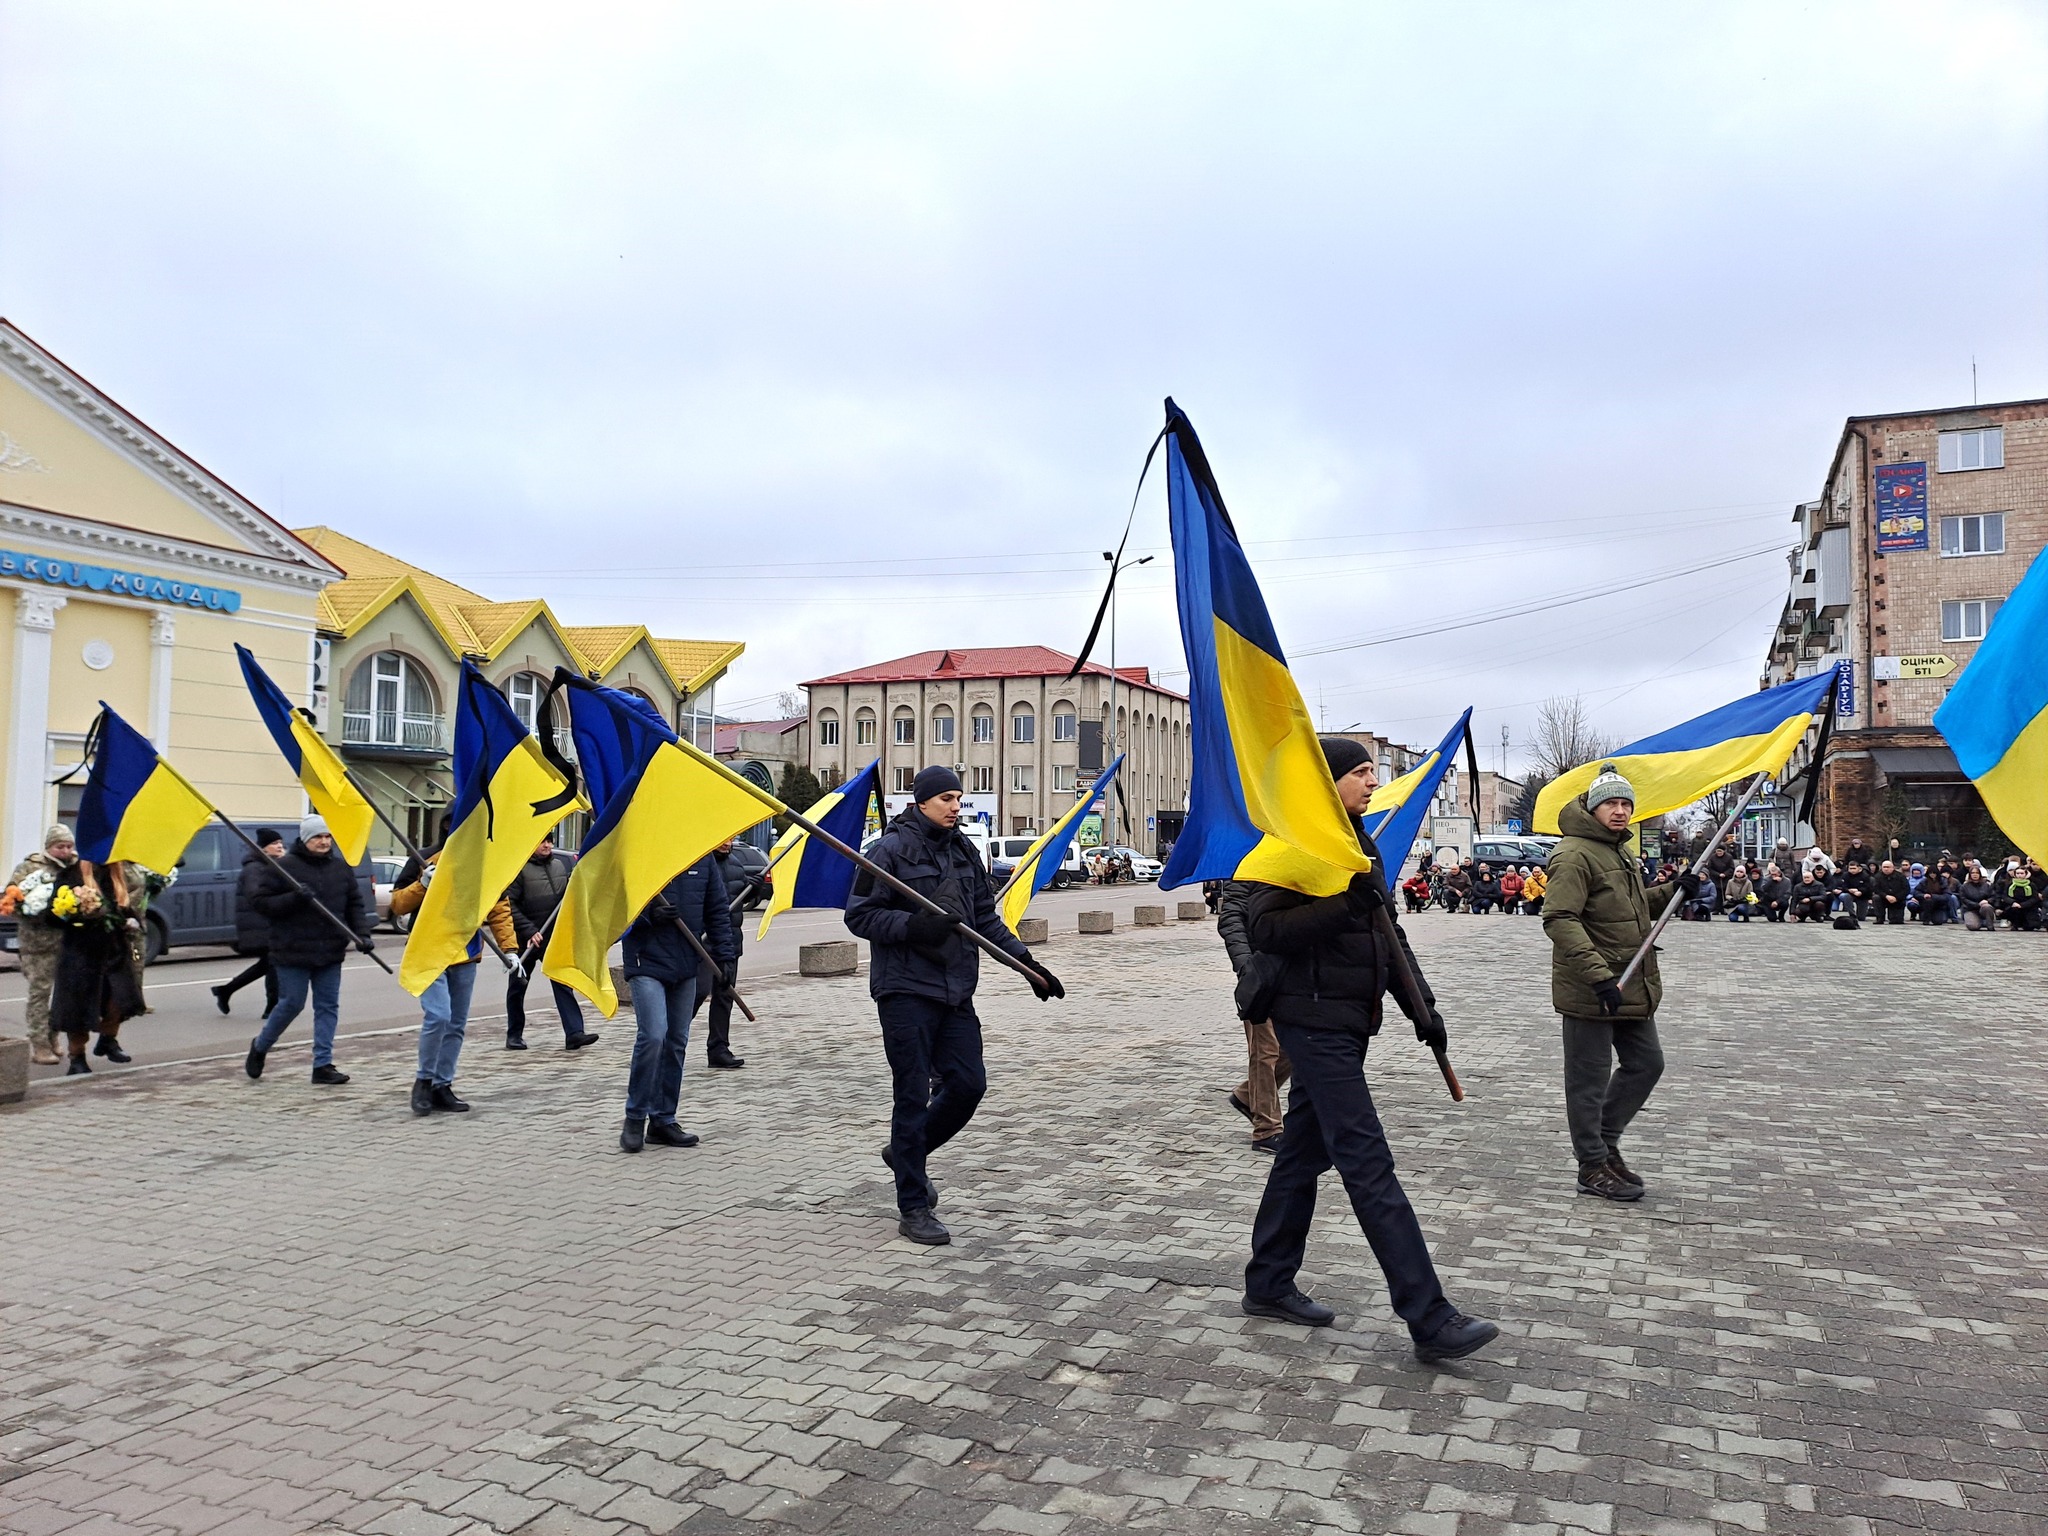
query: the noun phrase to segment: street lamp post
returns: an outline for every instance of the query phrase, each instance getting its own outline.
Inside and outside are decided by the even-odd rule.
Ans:
[[[1151,562],[1155,557],[1150,555],[1116,564],[1114,551],[1103,551],[1103,559],[1114,564],[1110,592],[1110,674],[1106,766],[1116,760],[1118,740],[1116,706],[1116,687],[1118,675],[1116,665],[1117,608],[1118,597],[1116,579],[1122,571]],[[1106,845],[1113,844],[1115,823],[1114,814],[1118,783],[1113,777],[1105,790],[1103,815]]]

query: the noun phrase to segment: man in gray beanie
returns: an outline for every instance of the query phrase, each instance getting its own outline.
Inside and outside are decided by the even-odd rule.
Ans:
[[[17,915],[18,956],[27,990],[25,1001],[27,1031],[34,1063],[49,1065],[59,1061],[50,1021],[50,1006],[64,926],[47,909],[57,875],[77,861],[75,841],[71,828],[59,822],[46,829],[42,850],[29,855],[15,868],[0,899],[0,913]],[[33,900],[24,889],[25,884],[37,890]],[[24,901],[35,910],[23,910]]]
[[[1553,1003],[1562,1018],[1566,1112],[1578,1165],[1578,1193],[1616,1201],[1639,1200],[1645,1184],[1621,1158],[1618,1141],[1661,1077],[1664,1061],[1654,1022],[1662,991],[1656,956],[1650,952],[1624,990],[1618,980],[1666,906],[1676,900],[1690,900],[1699,891],[1699,878],[1689,872],[1647,889],[1629,847],[1636,792],[1614,764],[1604,763],[1584,795],[1563,805],[1558,822],[1564,839],[1551,851],[1542,923],[1553,945]]]

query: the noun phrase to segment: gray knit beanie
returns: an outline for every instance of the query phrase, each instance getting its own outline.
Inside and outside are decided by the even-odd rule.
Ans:
[[[1587,809],[1596,809],[1604,802],[1611,799],[1627,800],[1632,806],[1636,800],[1635,789],[1612,762],[1601,764],[1584,797]]]

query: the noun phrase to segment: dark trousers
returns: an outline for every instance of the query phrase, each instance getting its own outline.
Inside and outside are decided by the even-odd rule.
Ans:
[[[1602,1163],[1615,1150],[1625,1129],[1649,1097],[1663,1071],[1664,1058],[1653,1020],[1563,1018],[1564,1078],[1567,1119],[1576,1156],[1581,1163]]]
[[[526,1020],[526,998],[532,975],[521,966],[507,973],[507,988],[506,999],[508,1039],[523,1039]],[[561,982],[550,979],[549,983],[566,1039],[572,1039],[584,1033],[584,1023],[579,998],[575,991]]]
[[[277,986],[275,974],[270,964],[267,954],[259,954],[248,967],[220,985],[217,989],[222,998],[231,998],[236,991],[260,978],[264,982],[265,1016],[275,1010],[277,999]]]
[[[707,1059],[714,1060],[730,1054],[730,1031],[733,1008],[730,991],[720,986],[717,979],[708,975],[706,968],[700,967],[700,995],[709,995],[706,1045]],[[733,966],[735,981],[739,962],[735,959]]]
[[[893,1078],[893,1107],[890,1145],[896,1173],[899,1210],[908,1211],[929,1205],[925,1160],[967,1125],[987,1089],[980,1023],[970,1001],[953,1008],[934,999],[898,994],[877,999],[884,1048]],[[934,1077],[940,1080],[935,1093],[931,1085]]]
[[[1336,1167],[1361,1228],[1385,1274],[1394,1309],[1418,1339],[1436,1331],[1455,1311],[1443,1294],[1420,1224],[1396,1176],[1394,1161],[1363,1074],[1366,1040],[1347,1031],[1305,1029],[1275,1020],[1275,1032],[1293,1067],[1292,1084],[1282,1140],[1255,1221],[1245,1285],[1247,1295],[1262,1299],[1280,1298],[1293,1291],[1313,1218],[1320,1175]]]

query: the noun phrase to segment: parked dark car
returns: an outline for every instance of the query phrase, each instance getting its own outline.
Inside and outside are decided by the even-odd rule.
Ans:
[[[770,867],[770,858],[767,852],[747,842],[735,842],[729,855],[752,880],[754,888],[740,910],[751,910],[762,904],[772,891],[774,875]]]
[[[1496,873],[1508,865],[1547,868],[1550,844],[1531,838],[1509,837],[1476,839],[1470,856],[1477,862],[1489,864]]]
[[[246,845],[217,822],[200,829],[176,868],[176,881],[152,901],[146,917],[146,957],[151,963],[170,947],[231,944],[235,937],[235,898]],[[356,870],[367,910],[375,911],[375,893],[371,860],[367,857]],[[238,824],[252,836],[265,826],[287,833],[287,846],[295,834],[296,820],[288,817],[282,821],[245,821]],[[18,949],[14,918],[0,919],[0,945],[11,953]]]

